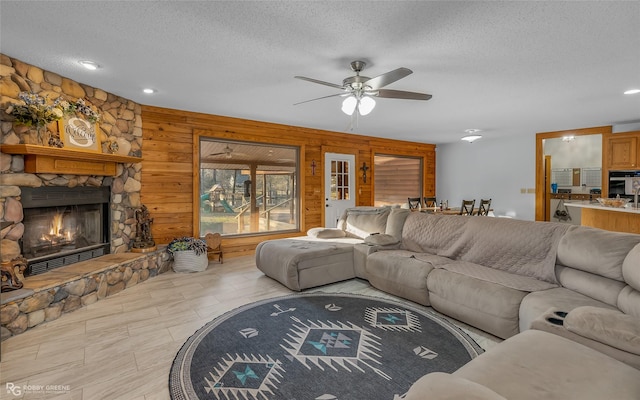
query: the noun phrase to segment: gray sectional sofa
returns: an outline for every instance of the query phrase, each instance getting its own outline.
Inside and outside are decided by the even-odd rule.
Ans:
[[[496,347],[511,347],[512,343],[529,342],[534,337],[561,347],[557,342],[561,335],[573,346],[588,347],[633,367],[628,374],[640,373],[640,235],[619,233],[566,224],[483,217],[437,215],[398,209],[366,207],[346,210],[337,229],[313,229],[305,237],[262,242],[256,250],[256,265],[266,274],[296,291],[356,277],[368,280],[372,286],[389,293],[433,308],[444,314],[507,340]],[[527,333],[525,339],[507,339],[533,329],[535,334]],[[569,348],[571,355],[582,351]],[[640,388],[635,395],[640,399]]]

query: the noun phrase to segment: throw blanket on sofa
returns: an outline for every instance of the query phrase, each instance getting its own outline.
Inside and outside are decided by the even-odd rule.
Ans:
[[[463,233],[452,247],[446,256],[452,258],[474,263],[513,273],[531,277],[552,283],[558,283],[555,274],[556,255],[559,241],[570,225],[555,223],[526,221],[496,218],[477,218],[470,218]]]
[[[411,251],[428,253],[481,265],[558,284],[555,274],[556,255],[559,241],[570,225],[557,223],[527,221],[511,219],[462,216],[446,216],[412,213],[405,223],[403,234],[403,248]]]

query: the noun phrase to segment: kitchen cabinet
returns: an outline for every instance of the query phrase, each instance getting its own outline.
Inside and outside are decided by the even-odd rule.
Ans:
[[[640,168],[640,131],[637,131],[620,134],[611,134],[607,142],[608,151],[606,155],[608,159],[607,162],[608,169],[613,170],[623,170],[636,169]]]
[[[577,202],[578,203],[567,203],[567,208],[571,213],[574,209],[581,210],[581,225],[619,232],[633,233],[640,234],[640,209],[630,208],[619,208],[605,207],[593,204]]]

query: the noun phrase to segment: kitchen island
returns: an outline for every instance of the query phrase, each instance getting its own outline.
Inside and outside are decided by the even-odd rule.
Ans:
[[[579,207],[581,210],[581,217],[580,222],[582,226],[589,226],[612,231],[632,233],[640,234],[640,209],[633,208],[630,204],[623,208],[606,207],[599,204],[587,201],[564,202],[567,207]]]

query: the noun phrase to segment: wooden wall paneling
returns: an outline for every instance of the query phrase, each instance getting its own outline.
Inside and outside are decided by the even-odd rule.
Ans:
[[[183,236],[190,236],[192,231],[192,220],[194,212],[192,202],[193,181],[192,176],[192,160],[193,136],[190,129],[162,120],[155,120],[147,116],[147,120],[143,124],[143,153],[148,157],[146,165],[143,161],[141,173],[141,202],[148,207],[155,221],[151,226],[151,231],[155,241],[161,244],[170,242],[173,238]]]
[[[163,244],[178,236],[198,234],[199,216],[199,203],[194,205],[199,184],[197,141],[201,135],[226,140],[291,145],[300,147],[300,232],[230,237],[223,238],[225,256],[251,254],[258,243],[266,239],[296,236],[324,223],[323,160],[325,151],[344,153],[345,149],[356,156],[356,205],[373,205],[373,163],[374,147],[387,154],[412,155],[432,155],[435,160],[435,145],[407,142],[305,128],[147,106],[143,106],[143,160],[141,199],[150,210],[154,219],[152,233],[157,243]],[[435,187],[435,161],[431,167],[425,161],[425,187]],[[362,182],[359,168],[364,160],[371,168],[367,173],[367,183]],[[312,159],[316,164],[314,176],[311,167]]]
[[[436,196],[436,152],[435,147],[431,150],[426,152],[424,156],[424,180],[423,184],[424,190],[423,196],[430,197]]]
[[[300,230],[307,231],[302,229],[307,225],[306,217],[307,217],[304,211],[305,203],[303,194],[304,190],[307,186],[307,171],[306,167],[308,163],[306,156],[306,146],[303,144],[301,144],[299,150],[299,165],[297,174],[298,174],[299,187],[297,187],[297,194],[300,201],[298,205],[298,215],[299,221],[298,225]]]
[[[193,181],[191,197],[193,213],[192,214],[192,232],[191,236],[197,238],[201,237],[200,232],[200,214],[201,210],[200,205],[200,194],[199,190],[200,186],[200,173],[199,169],[200,153],[200,135],[193,135],[192,156],[192,183]],[[252,199],[255,199],[255,192],[251,193]],[[252,187],[252,191],[255,191],[255,184]]]
[[[359,206],[367,206],[373,204],[373,193],[372,189],[373,185],[373,157],[370,148],[359,150],[359,158],[360,162],[358,165],[358,174],[359,184],[357,192],[358,194],[358,200],[356,204]],[[366,183],[363,178],[363,171],[359,169],[363,167],[363,163],[366,163],[367,168],[366,175]]]

